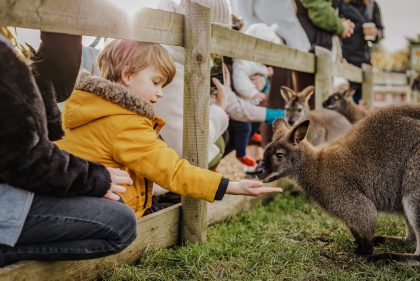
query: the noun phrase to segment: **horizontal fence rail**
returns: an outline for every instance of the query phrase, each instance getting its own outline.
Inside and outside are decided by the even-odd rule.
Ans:
[[[184,46],[184,16],[180,14],[148,8],[143,8],[131,15],[111,2],[103,0],[20,0],[8,1],[2,0],[0,3],[0,25],[6,25],[18,27],[38,29],[45,31],[56,32],[79,35],[86,35],[128,39],[172,45]]]
[[[406,74],[399,73],[381,72],[374,72],[374,84],[387,85],[404,86],[408,85],[408,78]]]
[[[315,69],[315,58],[313,54],[303,52],[256,38],[234,30],[216,24],[212,24],[212,32],[211,47],[212,53],[216,53],[234,58],[248,60],[264,64],[310,73],[314,73]]]

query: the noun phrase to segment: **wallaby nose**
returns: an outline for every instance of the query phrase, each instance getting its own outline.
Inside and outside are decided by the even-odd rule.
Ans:
[[[288,122],[290,126],[293,126],[295,122],[294,120],[289,120]]]
[[[257,176],[258,177],[263,175],[264,173],[264,169],[260,161],[260,165],[259,163],[255,170],[255,172]]]

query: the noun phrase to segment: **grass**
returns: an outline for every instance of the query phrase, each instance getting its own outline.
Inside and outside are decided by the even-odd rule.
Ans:
[[[420,266],[411,266],[398,263],[370,263],[353,255],[353,238],[343,223],[328,215],[313,204],[306,201],[303,196],[293,196],[290,191],[286,191],[266,205],[258,207],[247,213],[242,214],[222,223],[211,226],[208,231],[208,242],[203,245],[188,244],[183,246],[166,249],[150,250],[143,256],[137,265],[118,267],[111,270],[104,275],[103,280],[236,280],[401,280],[420,280]],[[404,236],[404,224],[402,219],[388,215],[379,217],[378,234]],[[396,249],[389,246],[375,247],[375,252],[394,251],[414,251],[414,245],[404,249]]]

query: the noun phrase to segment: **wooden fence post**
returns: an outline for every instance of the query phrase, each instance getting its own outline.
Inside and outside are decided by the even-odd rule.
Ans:
[[[210,68],[210,59],[211,37],[210,9],[200,5],[192,1],[186,1],[185,26],[185,54],[184,87],[184,111],[183,134],[183,157],[195,165],[204,168],[208,168],[208,136],[209,118]],[[183,197],[181,200],[182,204],[182,211],[181,240],[202,243],[207,241],[207,202],[190,198]]]
[[[362,98],[365,102],[367,106],[368,111],[372,111],[373,109],[374,94],[373,89],[373,73],[372,66],[368,64],[362,64],[363,77],[362,88]]]
[[[316,46],[315,49],[315,108],[318,109],[322,108],[322,102],[328,98],[328,96],[332,94],[333,85],[332,84],[332,55],[330,51],[322,47]]]

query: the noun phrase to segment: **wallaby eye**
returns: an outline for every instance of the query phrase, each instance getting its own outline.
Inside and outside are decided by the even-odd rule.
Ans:
[[[302,109],[301,109],[296,110],[300,113],[301,111],[302,113]]]
[[[279,160],[283,160],[285,157],[285,155],[281,153],[276,153],[275,155],[278,161]]]

